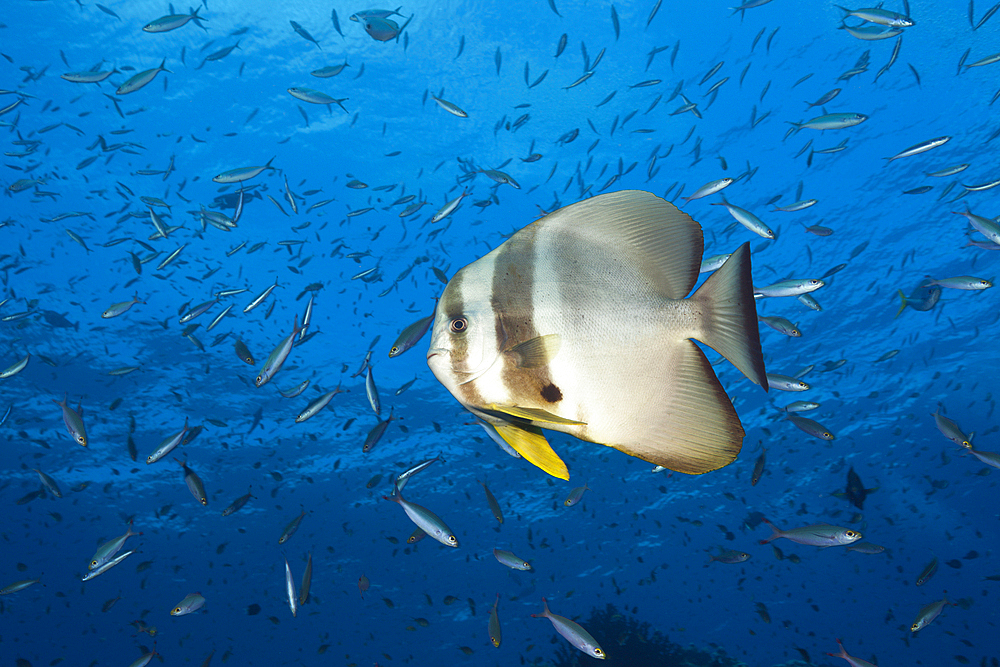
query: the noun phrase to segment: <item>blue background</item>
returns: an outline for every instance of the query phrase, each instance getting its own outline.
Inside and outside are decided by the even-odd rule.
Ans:
[[[913,2],[897,62],[875,82],[896,40],[861,41],[840,30],[842,12],[832,3],[778,1],[734,15],[726,1],[665,2],[647,27],[653,3],[616,3],[620,37],[604,2],[526,2],[436,2],[403,5],[410,22],[399,41],[375,42],[350,15],[364,6],[312,2],[210,1],[204,26],[148,35],[141,26],[168,12],[164,3],[108,1],[118,20],[90,2],[9,0],[0,19],[0,88],[24,95],[27,103],[0,117],[4,148],[0,240],[1,315],[33,314],[0,324],[0,370],[32,353],[26,370],[0,383],[0,411],[14,407],[0,431],[0,584],[40,576],[44,584],[0,599],[0,664],[128,664],[152,643],[129,622],[152,624],[166,664],[200,664],[213,650],[232,664],[545,664],[564,642],[537,613],[544,595],[555,613],[581,619],[610,602],[684,645],[721,649],[750,665],[770,665],[800,658],[797,646],[827,665],[840,636],[851,654],[886,665],[975,664],[999,656],[997,590],[997,474],[941,437],[930,414],[940,407],[987,451],[1000,451],[994,412],[999,364],[997,291],[946,291],[934,311],[897,313],[899,288],[908,294],[926,275],[996,277],[1000,252],[967,246],[966,207],[987,218],[1000,213],[996,191],[968,192],[962,187],[1000,179],[997,65],[958,69],[997,51],[1000,18],[973,31],[965,2]],[[773,243],[750,234],[710,197],[682,206],[705,228],[707,256],[752,241],[755,284],[819,276],[846,262],[815,296],[824,309],[814,313],[791,298],[761,300],[758,311],[798,322],[804,336],[792,339],[760,326],[768,371],[790,374],[816,364],[805,394],[764,393],[725,362],[715,366],[747,429],[743,453],[731,466],[701,477],[650,473],[650,465],[601,446],[554,434],[550,439],[572,472],[567,484],[499,451],[425,367],[426,341],[394,360],[386,354],[401,329],[430,312],[443,287],[430,268],[452,275],[540,214],[602,191],[636,187],[678,200],[706,182],[757,170],[724,191],[730,202],[753,211],[779,234]],[[440,452],[446,460],[415,477],[405,493],[449,522],[462,546],[450,550],[429,539],[407,548],[412,525],[399,507],[385,501],[389,476]],[[821,521],[854,528],[887,551],[874,555],[776,542],[786,559],[775,559],[761,514],[786,529]],[[276,168],[246,183],[254,190],[235,231],[201,230],[199,206],[220,210],[216,197],[238,191],[210,180],[221,171],[268,162]],[[303,288],[318,281],[312,338],[296,349],[271,385],[253,388],[260,364],[304,310]],[[180,451],[208,488],[209,507],[196,504],[170,458],[147,467],[143,459],[187,419],[207,430]],[[135,71],[116,74],[99,86],[62,80],[66,71],[155,67],[164,58],[170,72],[113,104],[108,96]],[[384,407],[399,417],[372,453],[360,448],[375,419],[356,371],[369,348]],[[127,544],[141,551],[91,582],[79,582],[97,546],[123,533],[129,516],[144,534]],[[804,106],[836,86],[843,90],[826,111],[864,113],[868,121],[845,130],[787,132],[823,111]],[[779,407],[799,398],[823,403],[813,417],[837,434],[832,443],[811,438],[783,419]],[[285,602],[283,554],[299,579],[309,551],[315,559],[311,601],[293,619]],[[204,351],[180,335],[179,315],[225,288],[248,288],[195,321]],[[85,450],[69,440],[53,398],[82,404],[91,443]],[[908,630],[918,611],[945,592],[961,602],[914,636]],[[851,465],[874,492],[861,513],[839,497]],[[309,400],[341,383],[349,391],[304,425],[292,422]],[[156,210],[179,231],[156,241],[141,194],[162,198],[173,208]],[[312,87],[347,102],[331,112],[288,95],[289,86]],[[37,466],[58,480],[65,496],[15,503],[38,487]],[[508,548],[534,564],[534,573],[511,572],[493,559],[493,547]],[[504,639],[499,651],[489,644],[486,613],[499,592]],[[944,134],[952,141],[930,152],[886,164],[885,157]],[[103,246],[122,237],[140,239],[162,253],[137,275],[128,254],[151,255],[135,242]],[[203,612],[175,618],[168,611],[193,590],[208,598]],[[746,564],[704,564],[719,545],[751,553]],[[819,204],[798,213],[773,212],[765,203],[791,204],[799,187]],[[431,215],[465,188],[471,193],[452,216],[432,226]],[[498,529],[477,480],[487,481],[507,516]],[[520,182],[519,190],[468,172],[499,167]],[[112,320],[100,313],[137,293],[147,302]],[[666,101],[680,81],[702,120]],[[256,499],[228,518],[220,511],[252,484]],[[260,308],[243,315],[243,307],[276,279],[280,286]],[[767,447],[767,472],[755,488],[749,476],[761,447]],[[417,215],[399,218],[403,193],[427,202]],[[278,546],[281,530],[304,509],[308,513],[292,540]],[[607,49],[589,81],[567,90],[585,71],[583,43],[590,62]],[[335,78],[317,79],[309,71],[346,61],[351,65]],[[941,569],[923,588],[913,582],[934,555]],[[232,352],[237,336],[259,360],[251,369]],[[465,109],[466,120],[437,107],[428,91]],[[925,174],[966,161],[970,169],[948,179]],[[802,147],[830,148],[847,139],[842,152],[795,157]],[[240,40],[238,50],[197,70],[203,58]],[[590,486],[580,506],[562,506],[570,489]],[[230,300],[233,312],[210,334],[203,330]],[[312,386],[295,400],[277,393],[307,379]],[[870,49],[868,71],[838,81]],[[21,177],[45,182],[16,194],[7,188]],[[183,254],[162,272],[154,267],[183,243]],[[835,229],[828,238],[807,234],[799,223]],[[295,215],[284,198],[284,177],[299,199]],[[291,30],[294,19],[318,40],[322,50]],[[125,449],[131,415],[139,462]],[[369,283],[351,277],[376,266],[382,279]],[[122,378],[107,373],[123,365],[143,368]],[[728,75],[713,103],[703,91]],[[356,585],[363,573],[373,584],[363,600]],[[71,241],[65,230],[80,234],[92,252]],[[562,33],[569,46],[553,58]]]

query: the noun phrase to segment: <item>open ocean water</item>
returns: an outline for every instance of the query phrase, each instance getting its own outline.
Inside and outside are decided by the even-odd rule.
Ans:
[[[0,17],[0,182],[0,418],[0,588],[0,624],[0,666],[129,666],[155,650],[163,665],[598,665],[558,635],[541,607],[582,624],[617,666],[839,664],[837,638],[851,656],[880,665],[999,665],[1000,643],[997,434],[998,289],[958,289],[996,279],[1000,262],[1000,103],[1000,19],[986,2],[898,0],[848,16],[832,2],[776,0],[734,12],[727,1],[415,3],[374,13],[363,4],[210,0],[197,7],[199,19],[159,33],[142,30],[157,18],[195,9],[143,0],[5,0]],[[758,313],[795,324],[799,337],[759,324],[767,371],[800,378],[808,391],[763,390],[705,347],[747,433],[737,461],[705,476],[674,473],[600,445],[548,432],[572,477],[565,482],[503,452],[429,371],[425,358],[430,334],[398,357],[387,356],[401,330],[432,313],[448,279],[547,211],[623,189],[646,190],[675,203],[704,227],[706,258],[751,242],[754,285],[821,278],[813,310],[794,296],[759,299]],[[409,480],[404,497],[433,511],[455,532],[458,549],[427,539],[408,545],[414,525],[389,497],[396,474],[437,455],[441,459]],[[772,534],[763,517],[785,529],[825,523],[863,534],[864,550],[763,540]],[[311,301],[310,326],[271,382],[254,386],[266,358],[300,323]],[[124,534],[133,522],[119,564],[82,583],[97,549]],[[721,197],[774,230],[770,241],[738,223]],[[308,561],[312,587],[293,617],[287,592],[285,558],[299,599]],[[493,548],[508,549],[534,568],[523,572],[498,563]],[[934,414],[947,415],[973,451],[947,439]],[[309,402],[339,387],[326,409],[296,424]],[[370,406],[363,363],[368,352],[382,416]],[[915,633],[910,628],[928,605],[946,599],[939,616]],[[206,506],[193,496],[177,458],[203,482]],[[185,428],[180,446],[150,465],[146,457]],[[118,87],[161,64],[166,69],[130,93]],[[733,178],[722,192],[685,202],[700,186]],[[205,603],[191,614],[171,615],[180,602],[197,592]],[[834,439],[810,435],[787,414],[810,419]],[[495,603],[503,639],[495,649],[487,626]],[[750,555],[740,562],[709,561],[721,548]],[[366,436],[392,415],[379,442],[363,453]],[[86,426],[86,448],[70,437],[76,418]],[[496,496],[504,522],[493,517],[482,483]],[[431,217],[465,192],[455,211],[437,223]],[[794,400],[820,404],[809,412],[783,412]],[[249,490],[253,497],[227,517],[221,512]],[[599,353],[614,358],[621,343],[611,336]],[[113,318],[101,314],[136,297],[139,301]],[[572,489],[586,485],[579,504],[564,504]],[[254,356],[250,366],[237,355],[237,340]],[[638,391],[630,400],[655,405],[659,399]],[[649,365],[663,364],[661,349],[650,348]]]

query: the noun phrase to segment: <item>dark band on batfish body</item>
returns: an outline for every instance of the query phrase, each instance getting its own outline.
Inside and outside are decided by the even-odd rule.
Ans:
[[[444,315],[446,325],[450,327],[453,321],[466,316],[463,288],[466,273],[464,269],[457,271],[446,287],[438,306],[437,312]],[[460,385],[461,396],[459,400],[466,405],[479,405],[483,403],[483,398],[476,388],[474,381],[464,383]],[[464,336],[452,337],[456,347],[451,352],[452,356],[464,358],[468,355],[468,342]]]
[[[549,333],[538,330],[535,323],[535,304],[533,299],[535,287],[535,269],[539,261],[548,260],[538,256],[538,237],[545,232],[544,224],[540,221],[525,228],[501,246],[495,258],[492,280],[492,302],[497,315],[497,329],[496,350],[505,351]],[[501,378],[509,395],[525,397],[536,396],[548,403],[556,402],[545,397],[545,389],[553,384],[548,364],[538,367],[527,367],[519,363],[515,355],[502,354],[500,362],[504,364]],[[554,393],[550,391],[549,396],[558,395],[560,401],[563,395],[558,391]]]

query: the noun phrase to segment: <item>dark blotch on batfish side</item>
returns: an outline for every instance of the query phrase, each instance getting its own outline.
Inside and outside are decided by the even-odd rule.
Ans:
[[[556,385],[550,383],[542,389],[540,393],[543,399],[550,403],[554,403],[562,400],[563,396],[560,390]]]

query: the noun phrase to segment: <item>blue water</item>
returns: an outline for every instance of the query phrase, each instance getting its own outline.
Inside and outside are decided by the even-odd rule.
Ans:
[[[816,664],[845,664],[826,655],[842,637],[849,654],[884,665],[998,664],[997,565],[997,473],[943,438],[930,414],[946,411],[983,451],[997,451],[998,291],[947,290],[932,311],[898,310],[897,289],[909,293],[927,276],[996,278],[1000,251],[969,247],[964,210],[991,218],[1000,213],[997,190],[965,190],[997,179],[997,64],[960,69],[997,51],[1000,17],[972,30],[966,2],[912,2],[897,61],[875,82],[898,40],[862,41],[844,32],[835,4],[778,1],[734,15],[723,0],[665,2],[647,27],[653,3],[615,3],[620,37],[605,3],[525,1],[404,4],[400,40],[374,41],[351,16],[362,4],[212,0],[199,11],[206,23],[152,35],[140,28],[169,10],[165,3],[108,0],[105,12],[92,2],[9,0],[0,19],[0,108],[25,100],[0,118],[3,141],[0,317],[29,313],[0,323],[0,370],[31,354],[25,370],[1,382],[2,448],[0,585],[38,577],[42,583],[0,599],[2,664],[127,665],[154,646],[167,664],[266,665],[549,665],[567,644],[539,614],[543,595],[555,613],[585,621],[608,604],[684,646],[723,652],[752,666],[809,658]],[[396,359],[386,356],[400,330],[429,313],[444,287],[431,268],[450,276],[547,210],[628,187],[665,195],[703,224],[708,256],[752,242],[755,284],[828,275],[815,313],[792,298],[765,299],[757,309],[799,323],[801,339],[760,326],[768,371],[792,375],[811,365],[808,393],[762,392],[725,361],[715,366],[748,432],[738,461],[704,477],[650,472],[651,464],[555,433],[549,438],[572,472],[566,483],[500,451],[432,375],[424,360],[427,339]],[[414,526],[388,496],[390,476],[439,453],[444,459],[410,481],[406,497],[433,510],[456,531],[458,550],[428,540],[406,546]],[[777,560],[760,515],[787,529],[823,521],[854,529],[887,551],[872,555],[776,541],[785,558]],[[200,206],[232,215],[237,187],[211,181],[221,171],[268,163],[275,167],[248,181],[245,209],[233,232],[201,227]],[[174,452],[204,480],[209,506],[196,503],[171,457],[147,466],[144,458],[186,420],[206,430]],[[271,384],[253,387],[263,360],[301,318],[314,282],[313,337],[296,348]],[[723,176],[741,179],[724,191],[730,202],[757,213],[778,235],[770,242],[736,225],[717,195],[685,204],[679,197]],[[791,124],[823,115],[804,106],[835,87],[843,90],[825,109],[869,116],[854,128],[788,134]],[[143,535],[127,542],[137,553],[90,582],[80,581],[97,546],[125,532],[129,518]],[[384,411],[398,417],[371,453],[360,450],[376,419],[357,371],[369,349]],[[810,416],[837,434],[829,443],[809,436],[784,419],[778,408],[800,398],[822,403]],[[314,568],[310,601],[293,617],[285,600],[284,555],[298,584],[310,551]],[[90,446],[72,442],[53,399],[81,406]],[[199,317],[189,340],[177,319],[221,289],[245,289]],[[840,497],[850,466],[873,492],[860,511]],[[116,87],[165,58],[168,71],[137,92],[116,97]],[[957,603],[914,636],[908,626],[944,591]],[[348,390],[308,422],[293,423],[309,400],[339,385]],[[175,231],[158,240],[141,196],[157,196],[172,207],[155,209]],[[289,96],[294,85],[348,100],[330,110]],[[495,562],[493,547],[510,549],[533,564],[534,573],[512,571]],[[101,85],[66,82],[60,73],[119,68]],[[746,563],[704,565],[717,545],[752,554]],[[504,642],[495,650],[487,634],[488,612],[498,594]],[[199,613],[173,618],[169,610],[195,590],[208,600]],[[908,147],[941,135],[953,138],[939,149],[885,163]],[[632,665],[621,636],[602,642],[611,664]],[[431,227],[430,216],[466,188],[470,194],[454,214]],[[103,310],[136,294],[145,301],[118,318],[102,319]],[[40,496],[35,467],[55,478],[64,497]],[[506,514],[499,527],[476,480],[487,482]],[[667,101],[680,82],[702,119]],[[256,498],[228,518],[220,512],[251,485]],[[493,168],[513,176],[520,190],[470,172]],[[755,487],[749,480],[761,447],[767,447],[767,471]],[[416,215],[399,218],[404,193],[427,203]],[[771,212],[777,206],[815,197],[817,205],[795,213]],[[285,525],[304,510],[307,514],[291,540],[277,544]],[[309,72],[347,60],[350,66],[329,80]],[[922,588],[914,580],[934,556],[940,569]],[[233,353],[237,337],[256,355],[252,368]],[[242,309],[275,281],[280,285],[257,310]],[[462,119],[437,106],[432,93],[467,111]],[[796,155],[809,139],[815,151],[847,143],[842,152]],[[590,488],[576,507],[562,506],[571,488]],[[925,174],[961,163],[970,168],[950,178]],[[279,395],[308,378],[311,387],[294,400]],[[838,81],[869,50],[867,71]],[[204,58],[238,42],[239,49],[198,69]],[[234,309],[211,333],[205,327],[231,302]],[[605,50],[589,81],[569,88]],[[835,230],[823,238],[802,230],[817,223]],[[138,461],[129,458],[127,443],[132,418]],[[297,35],[288,21],[297,21],[322,48]],[[19,179],[41,180],[17,193],[8,189]],[[714,102],[703,92],[726,76]],[[181,255],[160,271],[156,267],[181,245]]]

